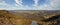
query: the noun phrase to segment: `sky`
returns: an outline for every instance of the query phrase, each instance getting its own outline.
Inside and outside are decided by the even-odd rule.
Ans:
[[[60,10],[60,0],[0,0],[0,10]]]

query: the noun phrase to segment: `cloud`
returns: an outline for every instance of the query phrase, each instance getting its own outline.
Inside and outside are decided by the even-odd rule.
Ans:
[[[13,6],[14,5],[11,5],[7,4],[4,0],[0,0],[0,10],[60,10],[60,0],[44,0],[47,2],[45,4],[38,6],[36,5],[38,5],[38,1],[40,0],[33,0],[36,2],[33,4],[38,7],[36,7],[32,6],[32,7],[27,6],[29,5],[24,6],[20,6],[22,5],[22,0],[15,0],[17,4]],[[16,5],[17,5],[17,6],[16,7]]]
[[[51,4],[50,2],[51,6],[56,7],[56,6],[60,6],[60,0],[51,0]]]
[[[33,0],[34,2],[34,6],[37,6],[38,5],[38,1],[40,0]]]
[[[48,4],[44,4],[40,6],[39,5],[40,10],[60,10],[60,6],[59,8],[60,4],[60,0],[49,0],[49,3]]]
[[[19,5],[19,7],[15,5],[11,5],[7,4],[4,0],[0,0],[1,1],[0,4],[0,10],[24,10],[24,7],[20,7]]]
[[[16,6],[15,4],[15,6],[7,4],[5,1],[1,1],[0,4],[0,10],[30,10],[32,9],[28,6]]]
[[[22,0],[15,0],[15,1],[18,6],[22,6]]]

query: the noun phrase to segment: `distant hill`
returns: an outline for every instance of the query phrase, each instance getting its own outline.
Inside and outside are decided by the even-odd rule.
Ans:
[[[21,16],[27,19],[31,19],[32,20],[38,21],[39,23],[38,23],[39,25],[42,23],[44,25],[45,24],[45,25],[49,25],[50,24],[50,25],[55,25],[56,24],[57,25],[56,23],[58,23],[58,21],[59,21],[60,24],[60,20],[57,19],[57,20],[55,19],[57,17],[59,18],[58,16],[60,16],[60,10],[33,10],[33,11],[31,10],[30,11],[26,10],[26,11],[23,11],[21,10],[20,12],[18,9],[17,11],[12,11],[15,12],[16,15]],[[53,18],[51,19],[51,18]],[[59,20],[57,21],[57,20]],[[55,23],[55,22],[57,22]],[[58,24],[58,25],[60,25]],[[53,20],[52,20],[53,19]],[[49,20],[50,20],[50,21]],[[48,23],[49,23],[49,24]],[[51,24],[50,23],[51,23]],[[55,24],[54,23],[55,23]]]
[[[60,15],[60,11],[58,10],[49,10],[51,11],[47,10],[29,10],[31,11],[27,10],[23,11],[24,10],[18,11],[20,10],[17,10],[13,11],[9,11],[11,12],[17,14],[15,15],[23,16],[23,17],[32,19],[32,17],[36,19],[38,18],[45,19],[44,18],[44,17],[48,19],[49,17],[57,15]],[[37,17],[37,18],[36,18],[36,17]]]

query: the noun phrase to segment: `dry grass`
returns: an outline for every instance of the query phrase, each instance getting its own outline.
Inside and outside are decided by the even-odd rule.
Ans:
[[[0,11],[0,25],[30,25],[32,23],[32,20],[34,20],[37,21],[37,23],[38,25],[59,25],[60,22],[60,20],[57,19],[57,20],[54,20],[54,21],[47,21],[47,22],[42,21],[41,19],[46,20],[46,19],[52,18],[52,16],[55,16],[60,14],[47,14],[47,13],[41,13],[41,12],[40,13],[34,13],[34,14],[26,14],[27,16],[24,17],[24,15],[21,16],[21,15],[20,16],[19,15],[13,14],[8,12],[8,11],[2,10]],[[44,18],[42,18],[43,16]],[[41,14],[40,13],[41,13]],[[41,17],[41,18],[40,17]]]

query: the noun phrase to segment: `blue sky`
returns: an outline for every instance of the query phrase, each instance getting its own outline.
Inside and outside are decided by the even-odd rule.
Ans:
[[[6,3],[11,5],[15,4],[15,1],[13,0],[4,0]]]
[[[22,3],[25,7],[26,5],[30,6],[34,5],[34,1],[32,0],[22,0],[23,3]],[[4,0],[7,4],[12,5],[16,4],[15,3],[15,1],[13,0]],[[44,0],[39,0],[38,5],[40,5],[44,3],[46,1]]]
[[[23,3],[21,4],[26,5],[32,6],[34,3],[34,1],[33,0],[22,0]]]
[[[25,5],[29,5],[30,6],[31,4],[31,7],[34,3],[34,1],[32,0],[22,0],[23,3],[21,4]],[[6,3],[11,5],[15,4],[15,1],[13,0],[4,0]],[[46,0],[39,0],[38,5],[43,4],[45,1]]]
[[[0,0],[0,10],[60,10],[60,6],[59,8],[60,4],[60,0]]]

